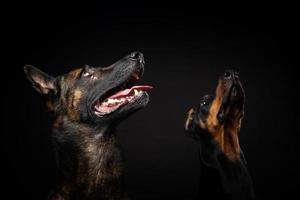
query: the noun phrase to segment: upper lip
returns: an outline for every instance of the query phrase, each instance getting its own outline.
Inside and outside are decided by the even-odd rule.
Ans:
[[[131,74],[128,79],[127,79],[122,83],[121,83],[117,86],[114,88],[119,88],[119,90],[120,90],[130,87],[134,84],[140,79],[142,75],[142,70],[140,69],[138,69],[133,72]]]
[[[138,69],[134,71],[133,71],[126,80],[121,82],[112,88],[108,89],[105,93],[93,101],[95,102],[92,103],[92,108],[96,103],[98,101],[102,102],[114,94],[121,90],[132,87],[141,77],[143,73],[143,71],[142,69]]]

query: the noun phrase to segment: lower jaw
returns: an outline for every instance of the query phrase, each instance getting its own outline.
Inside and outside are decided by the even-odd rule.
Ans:
[[[115,106],[111,107],[107,106],[108,112],[103,112],[97,111],[94,107],[94,111],[96,115],[101,116],[109,115],[122,108],[129,105],[129,104],[133,104],[135,103],[146,96],[147,96],[146,92],[144,92],[139,95],[140,96],[135,96],[135,97],[128,101],[123,102]]]

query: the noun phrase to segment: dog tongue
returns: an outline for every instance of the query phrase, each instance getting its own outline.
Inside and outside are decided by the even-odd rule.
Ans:
[[[132,88],[119,91],[119,92],[109,97],[110,98],[119,98],[121,97],[126,96],[131,93],[134,89],[145,91],[152,90],[153,88],[152,86],[142,85],[140,86],[133,86]]]

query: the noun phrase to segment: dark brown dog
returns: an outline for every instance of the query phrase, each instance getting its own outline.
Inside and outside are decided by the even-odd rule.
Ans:
[[[127,199],[127,195],[124,190],[122,178],[122,162],[117,140],[115,136],[115,127],[119,122],[147,104],[149,100],[146,90],[150,90],[152,86],[132,86],[142,76],[144,67],[144,59],[142,54],[138,52],[134,52],[110,66],[105,68],[96,68],[85,66],[74,70],[64,75],[55,78],[33,67],[28,65],[24,67],[25,73],[35,89],[43,96],[49,109],[54,114],[53,133],[53,139],[58,167],[61,173],[59,183],[49,199],[53,200],[86,199]]]
[[[185,125],[186,132],[200,143],[200,158],[202,165],[202,176],[200,179],[200,187],[199,198],[222,199],[236,199],[240,200],[247,199],[254,199],[252,183],[247,167],[247,165],[239,144],[239,132],[241,127],[241,123],[244,115],[244,105],[245,97],[242,85],[236,72],[229,70],[220,77],[215,95],[205,95],[198,106],[189,110],[187,119]]]

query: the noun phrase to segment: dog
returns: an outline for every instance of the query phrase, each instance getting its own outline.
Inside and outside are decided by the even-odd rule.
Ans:
[[[124,187],[122,171],[122,160],[118,142],[115,134],[116,126],[123,120],[138,110],[146,106],[149,101],[149,97],[147,91],[152,89],[152,86],[143,85],[139,86],[133,86],[142,76],[144,69],[144,58],[142,53],[138,52],[133,52],[110,66],[103,68],[95,68],[87,65],[76,69],[64,75],[56,77],[51,76],[32,66],[28,65],[24,66],[24,71],[32,85],[42,96],[48,108],[53,114],[54,118],[53,125],[53,144],[57,162],[57,166],[60,174],[57,186],[49,196],[50,200],[71,200],[112,199],[129,199]]]
[[[198,199],[234,199],[238,200],[251,199],[255,199],[252,181],[248,170],[246,161],[239,144],[239,133],[244,115],[244,110],[245,94],[237,72],[228,69],[219,79],[218,84],[216,88],[215,95],[204,95],[198,105],[190,109],[185,124],[185,130],[188,135],[200,143],[200,153],[201,173],[198,196]]]

